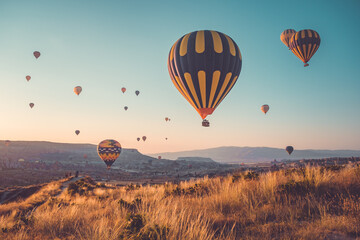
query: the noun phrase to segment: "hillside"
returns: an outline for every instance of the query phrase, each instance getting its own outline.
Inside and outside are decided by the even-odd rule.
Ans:
[[[88,177],[72,180],[67,179],[47,184],[20,201],[9,201],[5,204],[0,204],[0,239],[96,239],[119,240],[132,239],[136,240],[183,239],[191,240],[274,239],[338,239],[347,240],[360,238],[360,204],[358,200],[360,196],[360,167],[356,164],[333,168],[319,167],[310,167],[284,170],[259,174],[252,172],[240,172],[226,177],[206,178],[174,184],[169,183],[152,186],[131,185],[119,187],[97,183]]]
[[[281,160],[286,159],[290,160],[309,159],[313,159],[333,157],[360,157],[360,150],[298,150],[295,148],[294,152],[290,155],[283,149],[278,148],[256,147],[219,147],[217,148],[212,148],[200,150],[185,151],[177,152],[166,152],[162,153],[148,154],[151,156],[155,156],[160,155],[168,159],[174,159],[186,157],[195,157],[210,158],[217,162],[228,163],[250,163],[267,162],[275,160],[273,159]]]

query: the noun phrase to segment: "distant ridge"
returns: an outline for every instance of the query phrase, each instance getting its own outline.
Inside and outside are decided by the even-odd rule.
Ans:
[[[150,156],[156,156],[160,155],[164,158],[169,159],[175,159],[187,157],[193,157],[210,158],[217,162],[226,163],[250,163],[267,162],[272,161],[275,159],[279,160],[286,159],[294,160],[303,159],[312,159],[332,157],[360,157],[360,150],[315,150],[311,149],[297,150],[296,147],[292,155],[288,155],[285,149],[264,147],[243,147],[229,146],[227,147],[221,147],[198,150],[185,151],[175,152],[167,152],[152,154],[147,154]]]

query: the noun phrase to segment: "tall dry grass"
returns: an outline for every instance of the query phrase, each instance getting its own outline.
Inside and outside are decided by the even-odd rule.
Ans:
[[[217,239],[354,239],[360,236],[360,166],[349,166],[337,171],[316,167],[270,172],[258,175],[254,173],[240,173],[221,178],[203,179],[175,184],[170,183],[156,186],[132,186],[116,188],[106,187],[85,179],[58,196],[49,198],[46,202],[20,218],[13,213],[0,217],[0,239],[139,239],[192,239],[196,240]]]

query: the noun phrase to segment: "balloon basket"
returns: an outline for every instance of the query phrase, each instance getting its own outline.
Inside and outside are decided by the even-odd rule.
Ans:
[[[202,126],[205,127],[209,127],[210,126],[210,122],[208,120],[204,119],[202,122]]]
[[[304,66],[305,67],[309,66],[309,64],[305,63]]]

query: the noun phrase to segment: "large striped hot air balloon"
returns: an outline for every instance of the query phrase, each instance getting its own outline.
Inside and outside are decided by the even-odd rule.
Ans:
[[[177,89],[184,97],[196,110],[203,120],[204,119],[213,112],[233,87],[240,73],[242,64],[242,57],[239,49],[236,43],[228,36],[222,33],[215,31],[204,30],[192,32],[185,35],[175,42],[170,51],[168,58],[168,68],[171,79]]]
[[[119,156],[121,152],[122,149],[120,143],[115,140],[109,139],[105,140],[104,140],[98,144],[97,150],[100,157],[105,163],[107,165],[107,169],[110,169],[111,166]]]
[[[314,30],[306,29],[307,30],[302,30],[294,34],[290,40],[289,45],[290,48],[293,53],[300,59],[304,62],[304,67],[309,66],[308,62],[318,49],[320,44],[320,38],[319,34],[315,31]]]
[[[280,40],[290,49],[289,44],[289,42],[291,38],[296,32],[294,29],[287,29],[283,31],[280,36]]]

